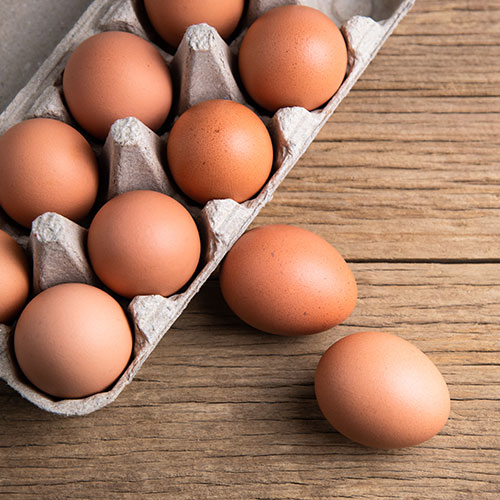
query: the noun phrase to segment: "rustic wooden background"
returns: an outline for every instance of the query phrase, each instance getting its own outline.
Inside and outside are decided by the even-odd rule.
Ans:
[[[405,19],[258,219],[256,225],[284,222],[311,229],[331,242],[350,261],[359,284],[359,305],[345,324],[318,336],[297,339],[279,338],[254,331],[237,320],[223,303],[215,276],[203,289],[134,380],[114,404],[85,418],[60,418],[40,411],[0,383],[0,474],[2,499],[104,498],[109,499],[337,499],[500,500],[500,5],[498,0],[418,0],[414,9]],[[321,416],[314,397],[313,376],[321,352],[345,334],[367,329],[379,329],[395,333],[415,343],[438,365],[449,385],[452,398],[451,419],[440,434],[422,446],[396,451],[375,451],[352,443],[335,432]]]

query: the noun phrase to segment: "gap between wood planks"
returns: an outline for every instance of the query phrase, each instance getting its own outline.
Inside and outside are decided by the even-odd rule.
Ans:
[[[358,259],[344,259],[349,263],[357,263],[368,264],[372,263],[401,264],[450,264],[454,265],[469,264],[500,264],[500,258],[494,259],[484,259],[478,258],[479,259],[470,258],[472,259],[449,258],[450,259],[442,258],[408,258],[410,259],[398,258],[392,259],[388,258],[382,259],[382,258]]]

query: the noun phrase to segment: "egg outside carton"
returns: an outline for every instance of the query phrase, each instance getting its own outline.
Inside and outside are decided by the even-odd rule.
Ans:
[[[194,104],[209,99],[232,99],[253,108],[246,100],[235,79],[236,55],[247,26],[264,12],[279,5],[298,4],[318,8],[340,25],[348,46],[348,74],[340,89],[322,109],[310,112],[300,107],[282,108],[272,116],[260,115],[272,135],[275,157],[271,178],[255,198],[240,204],[228,199],[209,201],[202,210],[176,190],[162,166],[168,132],[160,137],[135,118],[125,118],[114,123],[103,147],[95,143],[91,143],[109,175],[108,199],[125,192],[138,189],[151,189],[173,196],[185,206],[196,219],[205,249],[200,269],[186,290],[167,298],[159,296],[137,296],[129,303],[128,312],[134,326],[135,340],[132,360],[118,381],[107,391],[77,400],[54,400],[38,390],[26,381],[13,358],[12,328],[0,324],[0,377],[24,397],[43,410],[62,415],[86,415],[112,402],[131,381],[146,359],[214,270],[234,243],[244,232],[260,211],[272,198],[275,191],[360,76],[399,22],[413,6],[414,0],[250,0],[244,29],[228,47],[214,29],[205,24],[189,27],[174,57],[161,50],[181,93],[174,112],[176,116]],[[0,134],[22,120],[35,117],[51,117],[76,126],[64,104],[61,87],[61,76],[68,57],[79,43],[98,32],[116,30],[131,32],[151,41],[140,20],[139,0],[95,0],[30,81],[20,92],[0,117]],[[29,248],[33,258],[33,279],[35,293],[60,283],[79,282],[102,286],[88,263],[86,248],[87,229],[57,214],[47,213],[35,219],[29,238],[1,213],[0,226]]]

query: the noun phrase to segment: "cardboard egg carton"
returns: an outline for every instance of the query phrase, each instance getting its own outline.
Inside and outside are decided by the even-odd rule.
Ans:
[[[189,210],[198,224],[204,251],[197,273],[186,288],[171,297],[137,296],[129,303],[119,299],[127,310],[136,333],[132,359],[123,375],[108,391],[78,400],[56,400],[39,391],[28,382],[16,365],[12,347],[13,328],[0,324],[0,377],[27,399],[44,410],[63,415],[84,415],[110,404],[130,382],[158,343],[219,264],[229,249],[244,232],[259,212],[272,198],[275,191],[357,80],[399,22],[413,5],[415,0],[249,0],[245,19],[230,45],[226,44],[214,29],[205,24],[189,27],[174,56],[160,49],[171,70],[178,96],[174,103],[172,114],[176,116],[198,102],[216,98],[233,99],[255,110],[238,84],[236,73],[238,49],[247,27],[264,12],[279,5],[300,4],[318,8],[341,26],[348,48],[348,70],[346,78],[338,92],[323,108],[311,112],[299,107],[279,109],[273,116],[260,114],[268,127],[274,143],[275,157],[271,178],[257,196],[239,205],[231,199],[210,201],[202,208],[189,201],[172,183],[166,171],[166,144],[168,132],[158,135],[135,118],[125,118],[114,123],[104,145],[91,141],[107,180],[107,191],[99,200],[100,205],[118,194],[137,189],[151,189],[173,196]],[[141,0],[95,0],[30,81],[0,117],[0,135],[20,121],[33,117],[51,117],[77,127],[64,103],[61,86],[62,74],[69,55],[85,39],[99,32],[114,30],[128,31],[162,45],[146,18]],[[0,210],[0,227],[9,233],[30,252],[33,259],[33,288],[35,293],[60,283],[80,282],[103,287],[89,265],[86,249],[87,229],[57,214],[47,213],[35,219],[30,235]]]

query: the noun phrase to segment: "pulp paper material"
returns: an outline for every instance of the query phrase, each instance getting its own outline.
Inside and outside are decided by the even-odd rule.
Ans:
[[[202,237],[204,252],[199,272],[185,291],[167,298],[159,296],[138,296],[131,301],[127,310],[135,329],[134,357],[125,372],[109,391],[78,400],[56,400],[35,389],[24,377],[15,363],[12,347],[12,328],[0,324],[0,377],[27,399],[46,411],[64,415],[85,415],[111,403],[130,382],[158,343],[221,261],[226,253],[251,223],[307,148],[399,22],[413,5],[414,0],[250,0],[245,25],[229,47],[213,28],[205,24],[189,27],[174,57],[161,51],[170,69],[180,95],[174,103],[173,114],[177,116],[193,105],[204,100],[218,98],[232,99],[253,108],[238,85],[235,70],[238,50],[244,33],[251,22],[270,8],[286,4],[302,4],[320,9],[341,27],[348,46],[349,61],[346,79],[336,95],[321,109],[310,112],[301,107],[281,108],[273,116],[261,115],[271,134],[276,154],[271,178],[256,197],[241,204],[228,200],[212,200],[202,208],[192,203],[172,184],[165,170],[165,151],[168,133],[159,136],[134,117],[118,120],[112,127],[104,146],[89,139],[107,175],[108,192],[102,196],[101,203],[121,193],[139,189],[151,189],[173,196],[187,208],[196,220]],[[20,121],[34,117],[51,117],[76,126],[64,104],[61,87],[62,73],[71,52],[86,38],[102,31],[118,30],[132,32],[146,39],[158,40],[147,21],[142,18],[141,0],[95,0],[30,81],[0,117],[0,134]],[[101,286],[87,259],[86,248],[87,229],[57,214],[51,213],[43,214],[34,221],[30,236],[0,210],[0,226],[32,253],[34,288],[36,293],[62,282],[80,282]]]

